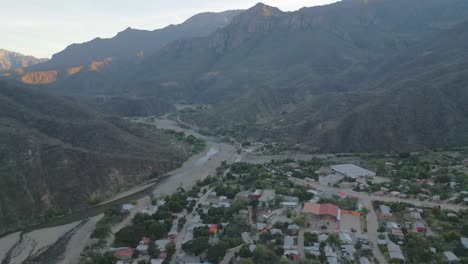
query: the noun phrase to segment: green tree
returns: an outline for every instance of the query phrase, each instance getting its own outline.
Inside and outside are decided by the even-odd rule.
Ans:
[[[268,248],[262,245],[257,245],[257,246],[253,253],[253,257],[252,259],[254,263],[259,264],[274,264],[279,263],[280,258],[275,254],[275,252]]]
[[[249,245],[244,244],[241,248],[239,252],[239,256],[243,258],[249,258],[253,256],[253,255],[248,246]]]

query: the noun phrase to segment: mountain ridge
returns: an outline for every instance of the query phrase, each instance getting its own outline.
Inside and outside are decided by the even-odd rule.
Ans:
[[[151,174],[158,176],[181,165],[190,154],[190,146],[165,133],[147,130],[118,118],[105,116],[92,111],[87,107],[70,100],[29,88],[24,88],[15,83],[0,81],[0,233],[21,227],[46,221],[52,217],[87,208],[92,201],[109,198],[118,193],[150,179]]]
[[[9,70],[13,70],[22,68],[30,66],[41,63],[47,61],[47,59],[39,59],[32,56],[20,54],[20,53],[15,52],[0,48],[0,72]]]

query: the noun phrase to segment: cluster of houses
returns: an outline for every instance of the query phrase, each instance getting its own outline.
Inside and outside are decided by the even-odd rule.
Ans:
[[[389,253],[390,259],[395,260],[406,261],[405,257],[400,247],[404,240],[405,236],[401,229],[400,225],[398,223],[391,221],[386,221],[386,231],[380,233],[379,239],[377,243],[380,245],[385,245],[387,248]],[[405,222],[404,224],[409,231],[425,234],[428,230],[424,222],[424,209],[411,207],[408,210],[411,220],[410,222]],[[393,215],[390,207],[386,205],[380,205],[379,207],[381,219],[388,219],[393,217]],[[444,251],[443,255],[448,263],[452,263],[454,264],[459,263],[459,259],[452,251]],[[468,238],[461,237],[461,242],[466,249],[468,249]],[[390,233],[397,239],[397,244],[389,238]],[[457,215],[453,213],[447,213],[447,217],[457,217]],[[434,247],[429,249],[432,253],[436,253],[436,249]]]
[[[139,243],[136,248],[126,247],[114,248],[110,248],[109,251],[113,253],[118,259],[117,264],[132,263],[137,263],[142,260],[144,261],[151,262],[151,264],[161,264],[167,258],[168,254],[166,247],[169,243],[173,242],[177,235],[178,231],[178,225],[180,218],[185,216],[182,214],[173,214],[173,220],[171,230],[170,230],[166,239],[157,240],[153,241],[148,237],[142,237]],[[141,213],[146,214],[150,216],[156,214],[158,210],[158,206],[161,206],[165,204],[165,200],[160,200],[156,205],[148,207],[141,211]],[[155,248],[159,251],[157,258],[151,258],[148,254],[148,250],[150,246],[150,243],[154,243]],[[128,212],[132,210],[134,206],[130,204],[125,204],[121,206],[121,211]]]

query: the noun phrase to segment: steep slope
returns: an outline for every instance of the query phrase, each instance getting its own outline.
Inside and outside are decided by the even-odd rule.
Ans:
[[[271,88],[273,92],[278,89],[291,89],[293,97],[300,98],[326,91],[344,91],[355,87],[334,80],[356,73],[369,64],[413,46],[425,39],[432,37],[458,23],[468,18],[468,2],[459,0],[403,1],[377,0],[371,1],[347,0],[326,6],[307,8],[294,12],[283,12],[278,9],[260,3],[235,17],[229,25],[206,37],[177,40],[132,67],[118,67],[91,74],[82,73],[57,84],[54,91],[66,94],[125,94],[141,96],[155,96],[172,101],[189,101],[207,103],[230,101],[250,93],[258,87]],[[413,17],[417,22],[411,23],[405,28],[403,23]]]
[[[0,233],[9,229],[43,221],[56,214],[62,214],[87,207],[89,202],[109,197],[149,178],[149,174],[159,175],[180,165],[189,155],[189,147],[166,134],[146,130],[122,120],[99,115],[71,101],[30,89],[25,89],[0,81]]]
[[[112,38],[106,39],[97,38],[85,43],[77,44],[72,44],[62,51],[53,55],[52,59],[47,63],[40,66],[51,69],[59,67],[69,67],[79,65],[86,65],[94,61],[101,61],[107,58],[112,58],[115,60],[125,60],[145,56],[149,56],[165,45],[177,39],[205,36],[211,33],[217,29],[225,26],[230,22],[233,17],[241,12],[236,10],[219,13],[203,13],[193,16],[183,23],[178,25],[171,25],[162,29],[151,31],[128,28]]]
[[[34,57],[30,56],[23,55],[15,52],[8,51],[4,49],[0,49],[0,72],[3,71],[22,68],[26,67],[46,61],[46,59],[38,59]]]
[[[468,145],[468,139],[468,49],[465,44],[468,39],[468,21],[435,38],[383,61],[366,68],[358,75],[362,78],[357,84],[361,89],[350,92],[326,93],[314,96],[289,108],[270,110],[248,108],[250,119],[239,116],[241,110],[235,107],[236,102],[199,113],[190,119],[206,129],[215,129],[216,132],[234,135],[239,138],[256,140],[288,142],[292,144],[298,143],[309,150],[327,152],[372,151],[396,151]],[[274,113],[269,122],[264,123],[260,122],[267,113]]]

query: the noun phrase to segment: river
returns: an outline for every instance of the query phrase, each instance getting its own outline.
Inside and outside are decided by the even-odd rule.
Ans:
[[[175,192],[179,187],[190,188],[195,184],[197,180],[201,180],[205,178],[209,175],[214,175],[218,166],[224,161],[230,163],[241,160],[241,155],[237,153],[236,148],[232,145],[220,142],[215,138],[204,136],[193,130],[181,128],[173,121],[166,118],[160,118],[156,120],[157,128],[170,129],[184,132],[206,140],[207,146],[205,151],[189,158],[181,167],[170,172],[160,180],[152,184],[147,184],[125,192],[104,203],[94,207],[89,208],[83,211],[77,212],[48,223],[24,230],[23,233],[44,230],[44,237],[47,237],[48,228],[55,226],[59,226],[91,218],[101,214],[108,208],[115,204],[120,204],[132,201],[136,201],[140,202],[148,198],[148,196],[159,197]],[[73,252],[65,252],[55,257],[57,260],[70,255],[76,255],[84,249],[80,247],[74,247],[70,249],[62,239],[60,246],[64,251],[73,250]],[[57,248],[53,244],[49,244],[51,251],[57,252]],[[92,232],[93,228],[88,227],[86,232]],[[77,261],[67,261],[67,263],[77,263]],[[67,239],[74,239],[72,235]],[[83,231],[78,235],[83,236]],[[81,230],[76,230],[78,234]]]

